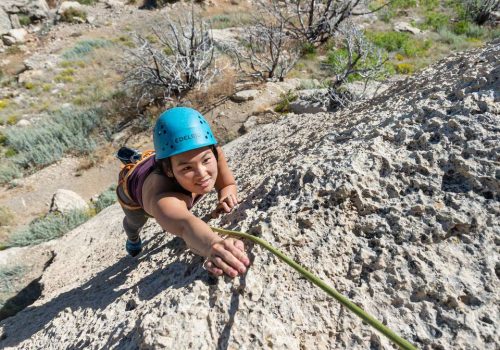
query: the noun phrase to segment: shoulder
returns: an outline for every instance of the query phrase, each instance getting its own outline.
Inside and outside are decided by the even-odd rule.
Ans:
[[[147,178],[144,183],[142,191],[143,206],[146,211],[154,216],[154,213],[158,206],[174,206],[177,208],[184,208],[188,209],[191,202],[191,196],[185,193],[175,191],[177,187],[172,179],[161,173],[156,172],[152,172]]]

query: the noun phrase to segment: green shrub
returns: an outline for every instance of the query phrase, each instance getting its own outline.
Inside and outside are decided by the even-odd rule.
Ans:
[[[399,63],[394,65],[395,71],[400,74],[404,74],[408,75],[413,74],[414,70],[415,69],[413,65],[409,63]]]
[[[48,91],[52,90],[52,86],[53,88],[52,84],[46,83],[45,82],[42,86],[42,91],[46,92],[50,92]]]
[[[0,308],[4,314],[9,312],[11,310],[4,310],[6,302],[14,296],[18,290],[18,282],[22,277],[26,271],[25,267],[18,265],[13,266],[4,266],[0,267],[0,279],[3,283],[0,283]]]
[[[1,131],[0,133],[0,146],[5,146],[7,143],[7,139],[6,135],[4,135]]]
[[[72,68],[67,68],[62,71],[55,77],[55,81],[58,82],[62,82],[66,83],[75,81],[74,80],[74,78],[75,70]]]
[[[430,11],[426,13],[425,18],[424,24],[420,27],[423,29],[427,29],[430,28],[436,31],[446,26],[450,21],[450,17],[444,14],[437,12],[432,12]]]
[[[105,191],[99,195],[97,199],[93,204],[96,213],[98,213],[107,207],[115,203],[117,199],[116,194],[116,185],[113,185]]]
[[[427,10],[429,10],[427,11],[433,10],[439,6],[440,2],[440,0],[419,0],[419,4]]]
[[[79,60],[66,60],[68,61],[63,61],[58,65],[63,68],[70,68],[75,67],[80,68],[84,68],[86,65],[85,61]]]
[[[13,233],[8,239],[7,246],[11,247],[16,246],[25,246],[37,244],[60,237],[86,221],[91,217],[91,213],[87,210],[74,210],[65,214],[54,212],[49,213],[43,217],[33,220],[28,227],[19,230]]]
[[[16,124],[18,121],[18,117],[15,115],[10,115],[7,119],[6,121],[7,125],[11,125],[11,126]]]
[[[0,163],[0,182],[1,184],[5,184],[14,179],[22,177],[22,172],[19,166],[11,161],[9,158],[9,160],[3,159]]]
[[[464,36],[460,36],[458,35],[446,28],[443,28],[438,31],[440,38],[439,40],[444,43],[451,45],[455,45],[461,44],[465,42],[465,38]]]
[[[315,57],[317,52],[317,50],[315,46],[313,44],[309,43],[306,43],[302,45],[301,50],[301,54],[306,58],[311,59]]]
[[[274,107],[275,112],[282,113],[287,113],[290,111],[289,108],[290,103],[294,101],[299,97],[291,91],[289,91],[280,95],[281,99],[278,103],[275,108]]]
[[[432,43],[430,40],[413,40],[415,41],[408,42],[403,46],[402,50],[405,55],[409,57],[424,56],[430,47],[431,47]]]
[[[10,158],[15,156],[16,154],[17,156],[17,152],[16,150],[12,148],[8,148],[5,153],[5,157]]]
[[[126,35],[123,35],[113,40],[113,42],[115,42],[119,44],[127,47],[132,48],[136,47],[136,46],[133,40],[130,36]]]
[[[18,14],[19,22],[22,26],[27,26],[32,23],[31,19],[28,15],[24,14]]]
[[[5,99],[0,99],[0,110],[4,109],[5,108],[9,105],[9,101]]]
[[[75,8],[68,8],[68,9],[64,11],[61,15],[61,21],[71,23],[78,23],[87,19],[87,13],[83,10]]]
[[[469,22],[464,20],[461,20],[453,25],[453,31],[454,33],[459,35],[463,35],[467,33],[469,29]]]
[[[79,154],[86,154],[93,150],[95,146],[94,140],[90,137],[90,133],[98,126],[102,124],[103,118],[102,111],[98,109],[92,109],[85,111],[79,111],[72,109],[66,109],[55,113],[49,118],[40,122],[35,126],[31,127],[7,129],[5,132],[10,146],[19,152],[12,160],[19,166],[25,168],[29,168],[48,165],[58,160],[67,152],[73,152]]]
[[[56,212],[52,212],[45,215],[32,221],[28,227],[18,230],[11,235],[7,243],[7,247],[32,245],[37,244],[60,237],[80,225],[105,208],[116,202],[115,185],[114,185],[99,195],[98,199],[93,204],[91,208],[86,210],[74,210],[64,214]]]
[[[389,52],[394,52],[399,50],[409,43],[410,38],[409,34],[392,31],[390,32],[370,32],[366,33],[367,37],[377,46],[382,48]]]
[[[12,212],[8,207],[0,206],[0,226],[7,226],[11,224],[14,218],[14,216]]]
[[[29,81],[25,82],[24,83],[24,88],[28,90],[31,90],[35,88],[35,84],[32,82],[27,82]]]
[[[111,46],[112,44],[110,41],[101,39],[93,39],[91,40],[84,40],[79,42],[72,48],[64,52],[61,56],[65,59],[78,59],[83,57],[89,54],[94,50],[98,48],[102,48]]]
[[[419,40],[414,37],[413,38],[407,33],[403,33],[393,31],[389,32],[372,32],[365,35],[377,46],[384,49],[389,52],[399,52],[409,57],[419,56],[424,54],[430,47],[432,43],[428,40]]]
[[[489,40],[493,40],[499,38],[500,36],[500,27],[497,26],[488,32],[487,35],[486,35]]]
[[[390,4],[390,6],[394,8],[405,9],[416,7],[417,3],[417,1],[415,0],[393,0]]]
[[[480,26],[473,23],[470,23],[468,27],[467,32],[465,33],[467,37],[471,38],[475,38],[480,39],[486,36],[486,32],[485,28]]]
[[[209,21],[213,29],[222,29],[234,27],[243,27],[251,23],[252,19],[250,13],[230,12],[232,13],[225,13],[216,15],[210,18]]]
[[[220,15],[216,15],[211,18],[210,17],[210,21],[212,28],[217,29],[224,29],[230,27],[232,22],[230,16],[227,14],[218,14]]]

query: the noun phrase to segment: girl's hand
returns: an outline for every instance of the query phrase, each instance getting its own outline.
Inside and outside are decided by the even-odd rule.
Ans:
[[[240,200],[238,199],[236,194],[231,193],[224,197],[220,199],[216,207],[216,208],[212,213],[212,218],[218,218],[221,213],[230,213],[240,202]]]
[[[211,244],[210,255],[204,264],[205,269],[214,275],[218,276],[225,274],[233,278],[245,273],[250,262],[244,250],[244,245],[242,241],[232,238],[228,238]]]

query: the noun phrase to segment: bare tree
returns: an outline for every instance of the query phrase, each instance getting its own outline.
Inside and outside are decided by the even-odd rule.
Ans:
[[[152,102],[158,99],[164,99],[171,96],[179,96],[188,90],[209,84],[217,72],[214,57],[215,53],[211,31],[207,24],[196,15],[192,6],[191,12],[177,20],[173,20],[167,17],[163,22],[157,24],[152,36],[145,37],[135,34],[136,48],[129,50],[126,57],[126,71],[123,83],[136,94],[138,103],[143,102]]]
[[[286,24],[286,29],[294,35],[297,39],[304,40],[312,44],[319,45],[325,43],[337,30],[342,23],[350,17],[377,11],[388,4],[384,4],[380,7],[372,11],[366,12],[361,12],[361,8],[364,4],[364,0],[269,0],[264,1],[273,12],[275,16],[281,18]]]
[[[265,6],[263,1],[258,1],[257,14],[254,20],[254,24],[246,28],[241,44],[228,49],[236,56],[240,69],[246,73],[267,80],[277,80],[282,81],[286,75],[293,67],[300,55],[299,42],[290,36],[286,29],[286,22],[281,17],[275,17],[268,7]]]
[[[328,89],[328,96],[330,100],[330,107],[333,109],[343,108],[355,100],[359,100],[365,98],[367,94],[367,88],[369,84],[386,78],[386,72],[384,65],[387,60],[380,49],[378,49],[366,39],[362,31],[357,28],[352,22],[346,21],[338,30],[335,36],[339,48],[336,54],[328,65],[334,72],[334,77]],[[345,87],[346,83],[351,80],[362,81],[362,89],[354,94]]]

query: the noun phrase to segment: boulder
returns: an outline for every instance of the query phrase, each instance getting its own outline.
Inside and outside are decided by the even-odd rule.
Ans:
[[[237,92],[231,96],[231,100],[235,102],[243,102],[253,100],[258,96],[259,92],[258,90],[243,90],[245,91],[241,91]]]
[[[21,127],[26,127],[31,125],[31,122],[29,120],[25,119],[23,119],[19,120],[16,124],[16,126]]]
[[[76,193],[70,190],[62,189],[58,189],[53,195],[49,212],[59,211],[57,212],[65,213],[69,212],[73,210],[84,210],[88,208],[88,205],[84,199]]]
[[[17,14],[21,13],[26,15],[33,19],[43,19],[48,18],[50,13],[49,8],[45,0],[2,0],[0,6],[6,13],[11,14]]]
[[[123,7],[124,5],[124,3],[118,0],[105,0],[103,1],[107,9],[108,8],[116,8]]]
[[[394,30],[398,32],[408,32],[415,35],[421,34],[422,32],[421,30],[417,28],[412,26],[408,23],[404,22],[396,22],[394,25]]]
[[[25,126],[30,126],[31,124],[31,122],[27,119],[22,119],[16,123],[16,126],[18,126],[22,128],[27,127]]]
[[[14,29],[21,28],[22,28],[22,26],[20,22],[19,17],[17,14],[13,14],[9,16],[11,17],[10,18],[11,24]]]
[[[18,78],[18,82],[23,85],[26,83],[30,83],[42,76],[43,76],[44,72],[41,70],[27,70],[19,75]]]
[[[11,22],[8,14],[0,7],[0,35],[2,35],[8,33],[12,28]]]
[[[7,46],[11,46],[16,44],[16,39],[13,37],[9,35],[5,35],[2,37],[3,43]]]
[[[62,14],[66,12],[67,10],[71,9],[82,10],[83,6],[79,3],[75,1],[67,1],[62,3],[57,11],[58,14]]]
[[[26,42],[26,37],[28,33],[25,28],[19,28],[17,29],[11,29],[8,33],[7,35],[15,40],[15,44],[22,44]]]
[[[328,111],[329,100],[327,96],[327,89],[309,89],[305,90],[296,91],[298,96],[296,100],[289,103],[289,111],[298,114],[311,113],[313,114]]]
[[[28,58],[23,61],[24,65],[31,70],[45,70],[54,68],[58,65],[61,60],[61,56],[54,54],[50,54],[46,55],[35,55]]]

